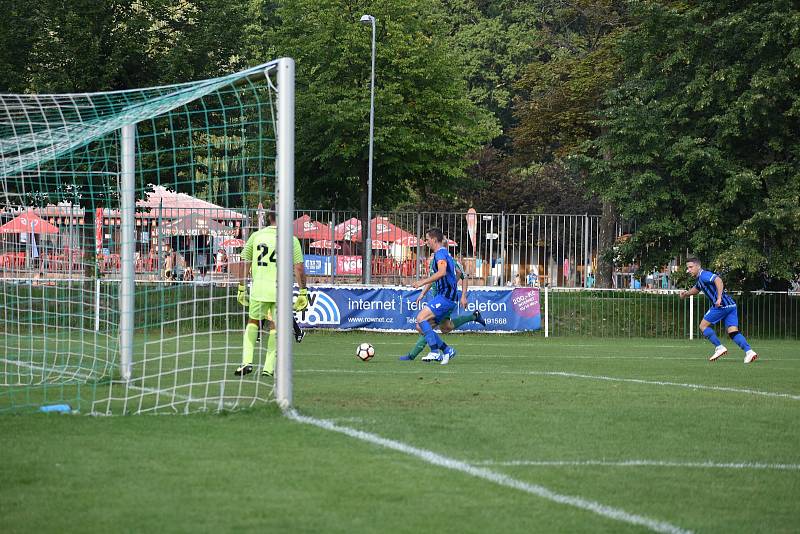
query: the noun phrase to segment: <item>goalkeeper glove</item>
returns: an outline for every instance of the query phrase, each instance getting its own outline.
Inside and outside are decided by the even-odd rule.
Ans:
[[[293,306],[293,310],[297,312],[303,311],[303,310],[307,309],[309,304],[308,299],[308,292],[306,288],[302,288],[299,290],[299,294]]]
[[[239,284],[237,294],[237,300],[242,306],[247,307],[249,306],[249,300],[246,292],[246,288],[244,284]]]

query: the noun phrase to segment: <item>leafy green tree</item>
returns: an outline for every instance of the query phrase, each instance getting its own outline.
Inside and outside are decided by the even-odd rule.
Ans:
[[[461,64],[466,78],[470,99],[478,105],[492,112],[499,119],[502,130],[501,138],[494,141],[497,146],[503,146],[509,129],[514,123],[512,105],[518,90],[516,85],[528,64],[536,60],[541,51],[541,22],[543,1],[500,0],[489,2],[482,0],[442,0],[445,12],[445,22],[449,27],[449,45],[456,51],[451,57]]]
[[[8,51],[0,54],[0,72],[10,73],[2,77],[8,89],[17,92],[89,92],[133,88],[206,78],[242,68],[245,64],[240,49],[249,12],[246,1],[206,0],[111,0],[100,2],[92,0],[41,0],[32,3],[6,0],[10,5],[0,36]]]
[[[406,2],[376,1],[369,4],[328,0],[293,0],[279,2],[276,15],[279,21],[266,36],[272,56],[290,56],[296,59],[297,90],[296,99],[297,146],[296,163],[297,196],[299,203],[318,207],[359,208],[365,214],[367,197],[371,37],[370,27],[359,24],[361,14],[370,13],[377,18],[377,41],[373,197],[376,208],[389,208],[419,191],[446,193],[464,174],[468,154],[499,133],[494,117],[469,100],[463,75],[446,46],[444,17],[438,2],[431,0],[413,0]],[[260,46],[251,44],[248,49],[258,50]]]
[[[662,265],[674,256],[693,253],[726,275],[727,283],[747,287],[784,287],[800,270],[800,10],[795,2],[777,0],[748,2],[706,0],[685,4],[642,3],[637,7],[638,28],[624,37],[618,50],[623,60],[624,83],[610,94],[602,133],[592,145],[592,156],[584,161],[596,189],[636,226],[636,233],[619,248],[624,261],[638,261],[643,270]]]
[[[514,109],[518,123],[511,133],[516,163],[530,174],[533,169],[545,170],[545,175],[554,176],[564,186],[572,186],[573,198],[590,193],[585,170],[576,170],[568,162],[570,157],[580,153],[584,143],[601,133],[597,122],[601,114],[604,94],[618,84],[620,60],[616,51],[616,43],[628,23],[626,3],[609,0],[575,0],[548,3],[543,12],[542,57],[528,66],[518,85],[520,93]],[[599,250],[612,251],[618,218],[615,206],[608,201],[601,204],[585,199],[576,201],[567,211],[601,212]],[[601,253],[597,275],[597,286],[610,288],[613,264]]]
[[[29,2],[22,0],[1,0],[0,5],[4,22],[0,21],[0,92],[19,93],[25,86],[27,61],[33,44],[31,28],[33,24]]]

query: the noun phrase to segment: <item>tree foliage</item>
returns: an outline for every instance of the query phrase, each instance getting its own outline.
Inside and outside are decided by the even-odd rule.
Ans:
[[[459,210],[472,206],[485,211],[601,211],[613,222],[616,209],[637,231],[618,248],[622,259],[648,269],[665,264],[676,255],[693,252],[746,288],[794,279],[800,269],[800,7],[788,0],[674,2],[606,0],[317,0],[1,0],[4,16],[0,21],[0,91],[28,93],[102,91],[166,84],[215,76],[284,55],[297,59],[297,199],[306,207],[365,208],[368,157],[370,29],[357,21],[366,12],[378,18],[374,190],[374,207],[387,210],[401,204]],[[584,191],[602,197],[602,207]]]
[[[369,137],[371,30],[358,22],[363,13],[368,12],[377,18],[377,34],[373,192],[376,207],[389,208],[418,190],[445,195],[462,175],[470,153],[499,133],[493,116],[468,100],[463,73],[451,59],[443,36],[442,12],[437,2],[430,0],[415,0],[406,2],[376,1],[367,6],[361,3],[326,0],[293,0],[279,3],[276,15],[280,22],[269,33],[268,40],[275,55],[295,57],[297,64],[297,93],[296,102],[297,144],[304,148],[296,154],[297,196],[301,204],[342,208],[365,207]]]
[[[677,254],[695,253],[743,287],[765,287],[770,280],[791,280],[800,269],[800,21],[797,3],[776,0],[755,2],[701,1],[690,5],[645,3],[638,6],[639,27],[620,41],[619,52],[623,60],[624,82],[608,96],[603,133],[592,145],[593,156],[584,160],[594,187],[619,208],[623,216],[636,225],[637,231],[619,250],[626,261],[638,261],[644,270],[664,264]],[[614,156],[608,160],[601,155],[609,152]]]

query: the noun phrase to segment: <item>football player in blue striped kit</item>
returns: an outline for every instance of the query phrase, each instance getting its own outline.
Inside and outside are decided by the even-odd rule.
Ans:
[[[712,305],[701,320],[699,327],[703,334],[715,347],[714,353],[708,358],[712,363],[727,353],[727,348],[722,344],[711,326],[720,321],[724,322],[729,337],[745,352],[744,363],[751,363],[757,359],[758,355],[750,346],[738,327],[737,305],[731,296],[725,291],[722,279],[715,273],[702,269],[701,262],[695,257],[691,257],[686,260],[687,272],[697,279],[696,285],[687,291],[681,291],[680,297],[685,298],[703,292]]]
[[[459,297],[457,286],[456,265],[454,260],[444,245],[444,236],[441,230],[437,228],[426,231],[426,241],[428,246],[434,254],[434,260],[436,267],[436,272],[427,278],[413,282],[412,287],[417,288],[430,284],[435,284],[436,294],[426,307],[419,312],[416,318],[418,332],[424,336],[432,352],[442,351],[441,365],[445,365],[457,355],[455,349],[444,343],[434,330],[429,320],[433,319],[436,324],[441,323],[453,310]]]

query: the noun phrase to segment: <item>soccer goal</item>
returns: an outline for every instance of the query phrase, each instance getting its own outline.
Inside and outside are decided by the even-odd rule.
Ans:
[[[250,233],[265,223],[265,207],[277,200],[279,281],[277,324],[291,325],[292,275],[292,224],[294,197],[294,60],[284,58],[240,72],[208,80],[151,88],[91,94],[0,95],[0,303],[0,412],[51,409],[95,414],[170,413],[229,410],[275,401],[291,405],[291,329],[278,329],[278,363],[274,380],[257,372],[242,378],[233,374],[241,359],[246,310],[236,301],[236,290],[244,271],[239,252]],[[256,363],[264,357],[264,345],[256,349]]]

